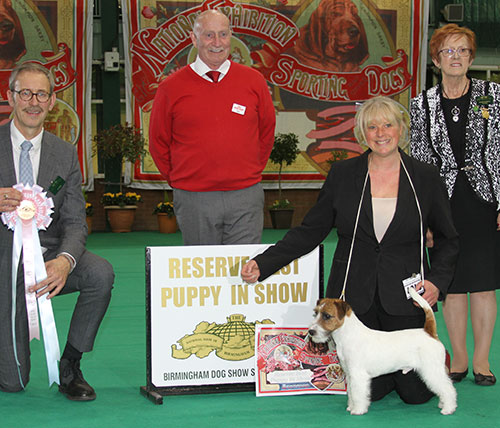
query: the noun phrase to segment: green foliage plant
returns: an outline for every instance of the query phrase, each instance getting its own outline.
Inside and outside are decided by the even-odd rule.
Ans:
[[[95,144],[93,148],[93,157],[98,153],[105,159],[118,158],[123,167],[123,161],[128,161],[134,163],[147,153],[144,148],[145,140],[141,130],[125,122],[125,125],[119,124],[99,131],[94,135],[93,140]],[[123,190],[123,182],[120,178],[120,194]]]
[[[270,155],[270,162],[279,166],[278,175],[278,200],[274,202],[270,209],[277,209],[290,208],[291,206],[290,202],[282,198],[282,167],[291,165],[297,158],[300,153],[298,136],[293,133],[278,133],[275,137],[274,145]]]

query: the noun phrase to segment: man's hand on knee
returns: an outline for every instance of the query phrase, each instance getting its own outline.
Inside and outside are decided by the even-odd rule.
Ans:
[[[60,293],[65,284],[71,269],[71,265],[69,261],[65,256],[59,255],[57,258],[50,260],[45,263],[47,273],[47,277],[44,281],[38,282],[35,286],[31,287],[31,292],[37,292],[37,298],[47,293],[51,293],[46,297],[50,299]]]

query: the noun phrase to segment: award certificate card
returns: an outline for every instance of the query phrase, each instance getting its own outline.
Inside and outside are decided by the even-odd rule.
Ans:
[[[345,375],[340,365],[336,351],[330,343],[318,344],[306,340],[308,328],[286,328],[258,326],[256,336],[256,396],[265,396],[311,394],[346,394],[346,386]]]

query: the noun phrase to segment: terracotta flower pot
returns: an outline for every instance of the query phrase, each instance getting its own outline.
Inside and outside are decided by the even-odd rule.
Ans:
[[[132,230],[132,225],[134,221],[137,206],[135,205],[121,207],[119,206],[106,206],[104,207],[106,211],[108,220],[111,227],[112,232],[116,233],[120,233],[129,232]]]
[[[289,229],[291,226],[293,215],[294,209],[272,209],[269,210],[271,218],[272,225],[274,229]]]
[[[176,217],[174,216],[170,216],[170,217],[165,213],[157,213],[158,226],[160,233],[175,233],[177,230],[177,226]]]

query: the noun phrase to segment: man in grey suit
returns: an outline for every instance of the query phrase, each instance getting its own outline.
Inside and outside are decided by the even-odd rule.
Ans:
[[[37,63],[22,63],[14,69],[9,80],[8,101],[13,110],[13,120],[0,127],[0,213],[15,211],[21,202],[22,194],[11,186],[22,181],[41,186],[54,201],[54,211],[51,225],[39,234],[48,278],[33,286],[30,291],[37,293],[37,298],[46,293],[50,299],[59,294],[64,294],[78,291],[79,295],[73,314],[66,345],[60,361],[60,383],[59,390],[71,400],[88,401],[95,399],[95,390],[84,380],[80,367],[81,354],[92,350],[97,331],[109,304],[114,275],[111,265],[105,260],[85,250],[87,231],[85,216],[85,204],[81,189],[82,178],[76,150],[72,145],[45,131],[43,125],[45,118],[56,102],[53,77],[47,69]],[[13,232],[0,223],[0,390],[14,392],[24,389],[29,380],[30,364],[29,340],[23,269],[20,262],[16,291],[17,297],[13,300],[11,283]],[[26,181],[25,166],[18,165],[27,140],[29,144],[28,156],[33,174]],[[15,326],[12,326],[12,301],[16,301],[15,316]]]

